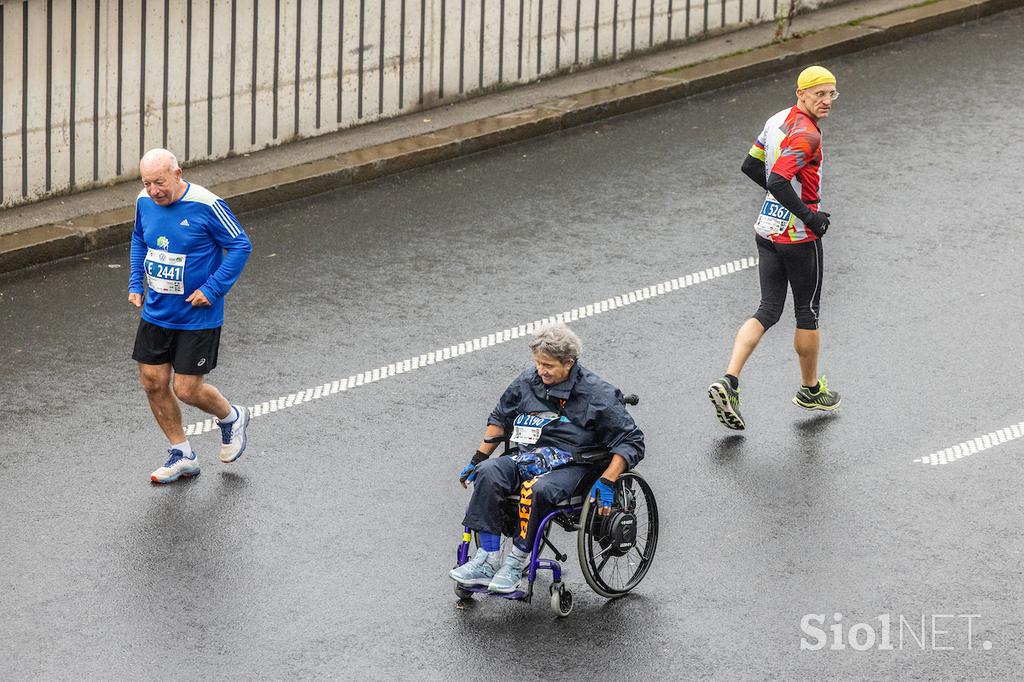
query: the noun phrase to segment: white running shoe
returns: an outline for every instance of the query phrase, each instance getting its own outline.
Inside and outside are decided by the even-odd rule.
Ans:
[[[184,457],[182,451],[177,449],[170,449],[168,458],[164,465],[152,472],[151,477],[152,482],[164,484],[172,482],[181,477],[188,478],[200,474],[200,469],[194,452],[190,457]]]
[[[528,564],[530,555],[514,546],[506,557],[504,562],[495,574],[488,586],[488,591],[496,593],[507,594],[519,591],[524,570]]]
[[[239,415],[232,423],[217,423],[221,430],[222,442],[219,457],[223,463],[230,463],[236,461],[244,452],[246,445],[246,431],[250,417],[249,411],[246,407],[238,405],[232,405]]]
[[[462,565],[451,570],[448,575],[457,582],[463,585],[476,585],[485,586],[489,585],[498,567],[500,560],[500,552],[489,552],[479,547],[474,557]]]

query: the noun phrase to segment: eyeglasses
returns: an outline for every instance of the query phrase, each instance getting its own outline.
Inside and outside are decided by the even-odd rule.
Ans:
[[[816,93],[808,93],[813,99],[818,100],[828,99],[834,101],[839,98],[840,92],[833,90],[828,92]]]

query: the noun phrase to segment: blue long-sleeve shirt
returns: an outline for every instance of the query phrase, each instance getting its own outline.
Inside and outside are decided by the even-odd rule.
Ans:
[[[143,280],[148,284],[142,319],[159,326],[174,329],[210,329],[222,326],[224,318],[224,297],[239,278],[252,249],[250,240],[225,202],[207,189],[190,183],[180,199],[167,207],[156,204],[143,190],[137,198],[135,223],[131,245],[130,293],[143,293]],[[194,307],[185,300],[198,288],[212,305]]]

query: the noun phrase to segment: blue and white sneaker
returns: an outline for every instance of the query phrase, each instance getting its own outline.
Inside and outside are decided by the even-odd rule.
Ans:
[[[500,559],[500,552],[488,552],[482,548],[479,548],[473,558],[464,564],[453,569],[449,573],[450,578],[463,585],[478,585],[485,586],[489,585],[498,567]]]
[[[188,478],[200,474],[200,469],[194,452],[190,457],[185,457],[180,449],[170,449],[168,458],[164,465],[152,472],[151,477],[152,482],[164,484],[172,482],[182,477]]]
[[[227,423],[217,423],[221,430],[222,443],[219,455],[220,460],[224,463],[231,463],[238,459],[244,452],[246,445],[246,431],[250,417],[249,411],[245,406],[233,405],[238,415],[234,421]]]
[[[529,561],[529,554],[514,546],[506,557],[504,562],[488,585],[488,592],[507,594],[515,592],[520,589],[523,572]]]

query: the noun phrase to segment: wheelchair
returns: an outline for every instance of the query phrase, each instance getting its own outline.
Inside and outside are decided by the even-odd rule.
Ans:
[[[606,451],[588,450],[580,460],[592,464],[592,471],[583,478],[570,499],[557,506],[541,520],[535,537],[529,562],[524,571],[526,589],[506,594],[488,592],[485,586],[455,584],[455,593],[460,601],[471,600],[475,594],[531,603],[534,593],[534,585],[540,571],[550,571],[552,580],[548,590],[551,610],[558,617],[568,616],[573,608],[573,594],[562,580],[562,565],[569,557],[554,545],[550,533],[555,526],[576,535],[577,554],[582,574],[590,588],[600,596],[610,599],[621,597],[639,585],[647,573],[655,555],[658,537],[658,511],[655,497],[648,483],[635,471],[623,473],[616,482],[614,502],[609,516],[599,516],[596,504],[590,503],[589,492],[611,455]],[[508,539],[516,534],[519,494],[507,497],[503,533],[503,546],[510,544]],[[462,540],[458,546],[456,568],[470,560],[470,544],[479,545],[479,539],[471,529],[464,528]],[[516,453],[506,437],[486,441],[504,444],[503,456]],[[627,404],[637,404],[638,399],[632,395],[625,398]],[[542,556],[549,549],[551,557]]]

